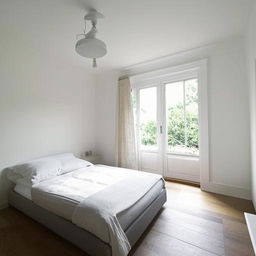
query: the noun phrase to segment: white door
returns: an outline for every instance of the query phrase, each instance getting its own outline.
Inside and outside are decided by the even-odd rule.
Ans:
[[[136,91],[137,106],[136,113],[137,120],[136,124],[137,132],[137,139],[139,159],[139,170],[146,171],[163,175],[163,168],[161,146],[160,130],[159,127],[160,117],[159,113],[160,111],[158,101],[159,103],[159,86],[155,85],[150,86],[141,88]]]
[[[172,77],[158,80],[150,84],[146,83],[141,86],[137,87],[135,91],[136,95],[136,121],[137,141],[139,157],[139,166],[140,170],[161,174],[167,177],[172,178],[200,182],[199,145],[199,125],[198,102],[198,78],[194,75],[190,77],[177,79]]]
[[[164,84],[165,98],[165,123],[164,121],[165,129],[165,144],[164,142],[165,152],[164,158],[165,166],[165,176],[171,178],[200,182],[199,144],[199,123],[198,100],[198,78],[190,78],[188,79],[180,80]]]

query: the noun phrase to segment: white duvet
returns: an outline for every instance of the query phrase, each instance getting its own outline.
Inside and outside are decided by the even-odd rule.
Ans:
[[[35,193],[40,193],[44,192],[61,196],[79,203],[89,196],[123,179],[127,176],[126,171],[119,172],[124,169],[104,166],[94,166],[84,168],[80,169],[42,182],[32,187],[32,200],[36,199]]]
[[[126,256],[131,248],[128,240],[117,219],[117,214],[129,208],[143,197],[158,181],[162,179],[160,175],[151,174],[142,172],[119,168],[102,166],[92,166],[87,168],[82,169],[51,179],[51,182],[42,182],[32,188],[32,200],[34,195],[40,191],[40,185],[48,193],[59,195],[66,197],[79,203],[74,210],[72,218],[72,222],[82,228],[92,233],[105,242],[110,244],[112,248],[112,256]]]

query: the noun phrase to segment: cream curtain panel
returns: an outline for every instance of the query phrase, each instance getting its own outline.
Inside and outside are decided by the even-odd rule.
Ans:
[[[120,167],[134,169],[138,169],[135,138],[134,121],[132,103],[132,99],[131,90],[132,90],[129,78],[119,79],[119,100],[118,123],[118,166]]]

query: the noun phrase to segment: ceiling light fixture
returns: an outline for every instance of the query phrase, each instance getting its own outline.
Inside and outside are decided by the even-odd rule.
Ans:
[[[76,36],[82,36],[83,38],[78,40],[75,46],[76,52],[80,55],[87,58],[91,58],[93,61],[93,68],[97,67],[97,64],[96,59],[105,56],[107,52],[106,45],[103,41],[96,38],[97,31],[96,27],[98,18],[104,18],[103,14],[99,13],[95,9],[91,9],[84,17],[85,22],[85,26],[84,33]],[[87,34],[86,31],[86,23],[87,21],[91,21],[92,28],[91,29]]]

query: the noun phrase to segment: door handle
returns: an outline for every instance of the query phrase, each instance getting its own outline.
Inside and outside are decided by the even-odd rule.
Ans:
[[[164,133],[163,132],[162,129],[162,125],[160,125],[160,134]]]

